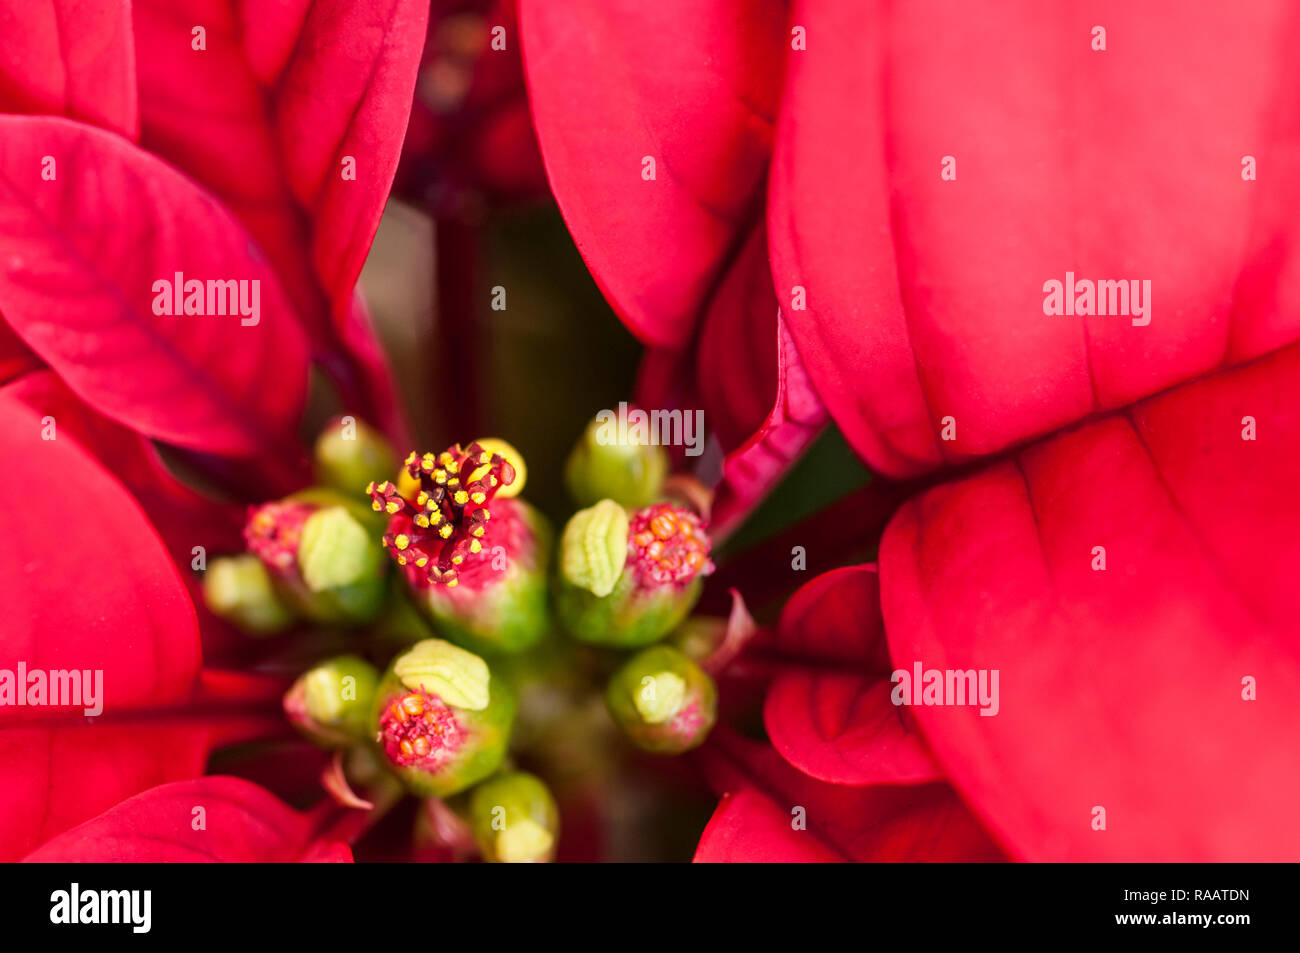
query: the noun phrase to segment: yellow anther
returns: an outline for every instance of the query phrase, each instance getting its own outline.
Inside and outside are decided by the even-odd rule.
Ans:
[[[383,510],[383,506],[378,500],[374,500],[371,505],[374,511],[379,512]]]
[[[449,524],[441,526],[438,532],[441,537],[445,539],[450,537],[454,530],[453,526]]]
[[[469,548],[471,553],[479,553],[482,549],[482,542],[478,539],[472,539]]]
[[[464,490],[462,489],[455,492],[453,496],[454,502],[461,506],[469,501],[469,494]]]
[[[416,560],[415,565],[420,568],[424,568],[428,562],[428,557],[421,557]]]
[[[486,500],[486,494],[480,491],[472,494],[471,497],[472,501],[478,504],[483,504]]]
[[[452,564],[458,565],[462,563],[464,559],[463,555],[456,554],[451,559]]]
[[[407,549],[410,543],[410,538],[405,534],[398,534],[394,540],[394,544],[398,550],[403,550]]]
[[[390,514],[395,514],[399,512],[401,508],[401,504],[395,500],[389,500],[385,507],[386,512]]]
[[[417,515],[413,518],[416,525],[422,528],[429,528],[430,524],[428,517],[422,513]]]
[[[369,494],[373,493],[376,485],[374,481],[370,481],[366,488],[366,493]]]
[[[473,528],[471,532],[474,537],[482,537],[485,532],[485,526],[480,525]]]

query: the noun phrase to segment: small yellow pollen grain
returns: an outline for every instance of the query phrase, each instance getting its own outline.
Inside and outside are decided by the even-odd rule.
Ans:
[[[371,505],[373,510],[377,512],[382,511],[383,507],[379,501],[375,499]]]
[[[480,525],[475,527],[471,532],[474,537],[482,537],[485,532],[485,527]]]
[[[486,500],[486,494],[480,491],[472,494],[471,497],[472,501],[478,504],[483,504]]]
[[[448,580],[446,584],[449,588],[458,585],[458,578],[453,578]]]
[[[439,532],[440,536],[445,539],[450,537],[454,531],[452,525],[448,524],[440,527]]]
[[[429,528],[430,524],[428,517],[421,513],[416,515],[414,518],[416,525],[422,528]]]
[[[400,534],[395,537],[394,544],[398,550],[403,550],[407,549],[410,543],[409,537],[405,534]]]
[[[401,504],[394,500],[391,500],[386,503],[385,510],[390,514],[396,514],[401,508]]]
[[[398,557],[397,560],[398,564],[403,566],[407,565],[407,557],[403,555]]]
[[[451,558],[451,562],[456,565],[458,565],[462,563],[465,558],[461,555],[457,554]]]
[[[455,492],[453,498],[456,503],[462,505],[469,501],[469,494],[463,489]]]
[[[428,562],[428,557],[422,556],[416,560],[416,566],[420,568],[424,568]]]
[[[373,493],[376,485],[374,481],[370,481],[365,489],[367,494]]]
[[[469,548],[471,553],[479,553],[482,549],[482,542],[478,539],[472,539]]]

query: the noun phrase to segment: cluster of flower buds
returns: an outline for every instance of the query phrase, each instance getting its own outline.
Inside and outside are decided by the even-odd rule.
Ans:
[[[519,451],[500,440],[483,439],[435,453],[410,453],[399,470],[384,438],[352,418],[338,418],[328,426],[314,447],[318,486],[251,509],[244,534],[249,552],[215,561],[204,582],[210,607],[254,634],[272,634],[298,622],[367,627],[355,653],[328,657],[301,674],[284,697],[285,716],[312,743],[337,752],[335,770],[351,764],[367,784],[381,779],[380,766],[409,792],[461,817],[465,837],[488,861],[531,862],[554,860],[559,832],[559,808],[543,780],[507,766],[520,688],[527,693],[537,660],[575,651],[558,633],[613,651],[634,650],[604,687],[605,706],[631,743],[647,751],[672,755],[702,743],[716,719],[716,688],[692,656],[659,641],[672,634],[676,644],[700,620],[687,620],[713,567],[705,523],[694,511],[663,498],[668,459],[661,447],[609,445],[590,426],[568,460],[565,480],[583,508],[567,522],[552,569],[553,536],[545,519],[519,497],[528,473]],[[581,677],[581,691],[591,697],[598,688]],[[382,672],[378,667],[397,644],[401,648]]]

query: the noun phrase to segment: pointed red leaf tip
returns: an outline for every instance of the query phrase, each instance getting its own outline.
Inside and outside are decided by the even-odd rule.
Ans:
[[[0,112],[59,115],[97,125],[135,140],[139,127],[129,0],[0,0]]]
[[[1292,212],[1300,198],[1300,130],[1276,118],[1300,111],[1291,53],[1300,37],[1300,7],[1285,0],[1215,8],[1169,19],[1177,4],[1120,4],[1106,14],[1109,47],[1095,52],[1089,9],[1043,4],[997,8],[929,2],[844,4],[801,1],[791,14],[807,31],[809,52],[790,54],[771,176],[769,228],[775,287],[784,306],[798,286],[806,292],[806,309],[787,312],[801,354],[840,429],[875,471],[899,477],[993,452],[1210,371],[1269,352],[1300,336],[1300,225]],[[1046,281],[1065,281],[1067,271],[1091,280],[1150,280],[1152,318],[1045,315]],[[1243,179],[1245,152],[1259,163],[1258,181]],[[1268,110],[1242,110],[1242,102],[1270,103]],[[998,43],[971,42],[971,36],[998,36]],[[941,176],[951,155],[956,179]]]
[[[696,862],[823,862],[835,859],[860,861],[988,861],[1004,857],[949,787],[943,784],[849,787],[814,781],[789,766],[769,746],[744,739],[719,727],[697,757],[711,784],[725,796],[702,835],[695,857]]]
[[[0,399],[0,523],[6,543],[0,550],[0,602],[5,608],[5,624],[0,631],[0,668],[16,674],[20,661],[28,671],[102,671],[97,694],[107,717],[131,711],[133,721],[87,725],[77,716],[91,704],[63,708],[0,706],[0,857],[14,859],[50,836],[80,822],[147,786],[200,773],[207,751],[192,727],[142,717],[147,709],[182,704],[192,688],[200,661],[195,615],[174,565],[145,517],[119,484],[69,436],[57,433],[58,420],[43,419],[6,395]]]
[[[59,118],[0,117],[0,213],[7,225],[0,236],[0,310],[13,328],[60,376],[75,393],[100,412],[151,437],[213,454],[250,455],[289,443],[305,400],[307,369],[306,347],[277,281],[242,228],[214,200],[168,166],[116,136]],[[177,275],[183,283],[204,282],[202,308],[236,313],[157,314],[155,310],[174,311]],[[41,178],[46,155],[56,160],[54,180]],[[219,282],[240,284],[212,289]]]
[[[598,284],[630,329],[647,344],[679,348],[688,342],[705,300],[724,265],[759,210],[785,53],[785,5],[777,0],[733,0],[704,4],[681,0],[648,4],[629,0],[585,0],[564,4],[522,0],[519,7],[525,71],[536,128],[551,186],[578,247]]]
[[[370,403],[375,420],[396,437],[406,427],[383,354],[364,308],[354,305],[354,289],[387,201],[406,129],[428,13],[428,0],[299,0],[271,5],[240,0],[186,0],[187,15],[178,15],[173,0],[135,0],[133,15],[136,43],[150,54],[139,63],[142,142],[212,191],[236,215],[260,245],[279,276],[319,358],[350,399]],[[196,50],[195,25],[204,25],[203,50]]]
[[[761,646],[790,661],[769,688],[764,707],[764,721],[771,743],[789,763],[814,779],[840,784],[919,783],[943,779],[942,773],[908,715],[891,701],[890,665],[879,606],[878,577],[874,566],[856,566],[828,572],[804,585],[787,603],[775,632]]]
[[[185,17],[177,14],[173,0],[136,0],[133,16],[137,43],[151,54],[139,63],[143,143],[210,188],[242,220],[269,255],[304,318],[333,316],[340,328],[348,313],[353,290],[386,203],[407,125],[428,14],[428,0],[300,0],[272,5],[232,0],[189,0]],[[203,50],[196,50],[195,24],[204,26]]]
[[[346,844],[313,840],[313,819],[294,810],[257,785],[238,778],[215,776],[162,785],[132,797],[93,819],[57,837],[23,859],[28,862],[195,863],[212,862],[352,862],[351,852]]]
[[[883,609],[892,655],[901,667],[920,661],[927,669],[1000,669],[1000,711],[990,718],[969,707],[913,707],[912,712],[952,783],[1020,858],[1029,860],[1252,861],[1300,859],[1300,827],[1293,798],[1300,782],[1294,730],[1300,723],[1300,646],[1295,637],[1300,591],[1294,584],[1300,562],[1300,345],[1246,366],[1208,377],[1036,446],[969,478],[932,490],[900,510],[883,538],[880,557]]]

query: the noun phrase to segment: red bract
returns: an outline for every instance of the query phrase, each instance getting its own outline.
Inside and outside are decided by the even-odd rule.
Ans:
[[[209,777],[153,787],[50,841],[23,859],[28,862],[95,862],[158,863],[233,862],[352,862],[351,850],[346,843],[316,837],[315,818],[295,811],[255,784],[233,777]]]
[[[311,355],[337,380],[347,403],[401,431],[386,374],[353,287],[384,207],[406,124],[426,12],[417,0],[278,5],[208,2],[182,4],[0,1],[0,112],[45,114],[0,116],[0,371],[1,515],[0,593],[14,617],[0,638],[0,668],[103,670],[104,714],[89,725],[80,709],[0,708],[0,856],[11,860],[145,788],[201,774],[213,747],[284,732],[281,680],[201,670],[195,613],[176,566],[193,589],[195,559],[238,548],[242,507],[210,499],[181,483],[163,463],[154,439],[180,447],[219,484],[250,478],[264,494],[302,485],[305,457],[298,437]],[[218,811],[224,834],[202,843],[190,837],[188,807],[180,825],[133,841],[115,823],[140,835],[142,819],[175,788],[164,788],[117,808],[37,855],[41,859],[103,859],[102,843],[119,843],[114,859],[191,859],[194,848],[215,859],[347,858],[346,848],[309,845],[300,816],[241,782],[199,782],[196,804],[238,795],[237,812]],[[258,313],[177,314],[154,283],[186,280],[258,283]],[[204,610],[199,615],[209,645],[226,631]],[[176,850],[150,849],[171,836]]]
[[[107,415],[150,436],[195,449],[234,455],[281,451],[292,438],[306,394],[305,344],[277,280],[237,222],[213,199],[163,163],[112,134],[66,120],[41,117],[0,117],[5,149],[0,161],[0,260],[0,311],[13,329],[83,399]],[[260,283],[260,313],[254,326],[240,315],[158,314],[156,281],[175,282],[177,273],[202,281],[213,279]],[[42,168],[52,168],[53,180],[42,180]]]
[[[986,861],[1002,859],[1002,855],[947,785],[938,784],[904,787],[877,785],[853,788],[821,783],[795,771],[767,746],[750,742],[720,727],[697,758],[713,786],[727,794],[702,835],[695,861],[807,862],[837,859],[861,861]]]
[[[656,357],[649,383],[663,401],[701,398],[729,450],[737,420],[754,420],[753,409],[708,376],[748,377],[770,359],[748,357],[750,336],[769,333],[778,301],[777,409],[727,461],[719,502],[737,521],[815,434],[819,403],[876,473],[904,478],[1005,453],[991,468],[919,495],[894,518],[879,549],[884,624],[892,659],[857,658],[853,675],[797,660],[772,683],[765,712],[770,739],[793,765],[848,792],[944,773],[1015,858],[1251,860],[1297,856],[1300,832],[1284,805],[1297,780],[1286,730],[1298,721],[1290,580],[1300,566],[1291,407],[1297,306],[1295,94],[1285,54],[1300,28],[1296,9],[1279,1],[1235,11],[1144,2],[1106,11],[1107,50],[1093,49],[1094,13],[1049,7],[798,3],[770,18],[719,0],[688,15],[751,56],[693,54],[677,30],[615,3],[574,32],[543,3],[524,3],[525,58],[544,155],[560,205],[597,280],[630,328],[654,345],[713,342],[716,355],[683,381],[682,364]],[[898,710],[887,700],[889,667],[1000,668],[1005,693],[996,718],[969,707]],[[1070,272],[1082,279],[1151,282],[1146,314],[1079,317],[1049,314],[1047,291]],[[753,221],[732,212],[760,186],[768,150],[745,135],[737,101],[776,120],[765,211],[771,279],[754,272]],[[770,830],[747,794],[727,800],[710,830],[737,849],[750,831],[773,851],[816,852]],[[859,653],[862,621],[825,620],[816,653],[841,665]],[[1276,694],[1248,701],[1242,681],[1266,670]],[[638,157],[655,156],[661,174],[652,182],[635,175]],[[780,99],[742,93],[784,74]],[[1093,830],[1094,807],[1108,810],[1107,830]],[[642,252],[657,235],[671,236],[658,255]],[[809,382],[818,399],[790,412]],[[793,637],[784,629],[755,654]],[[726,301],[743,303],[709,325]],[[803,613],[814,586],[789,611]]]
[[[5,706],[0,709],[0,856],[13,859],[55,833],[90,817],[144,787],[200,773],[206,754],[202,739],[186,726],[148,718],[149,711],[177,705],[190,697],[200,661],[196,619],[176,569],[139,508],[103,468],[70,438],[41,439],[49,423],[5,395],[0,398],[0,514],[6,545],[0,549],[0,596],[8,617],[0,641],[0,668],[13,672],[22,661],[29,670],[103,670],[103,708],[107,715],[136,711],[142,718],[86,727],[80,711]]]
[[[143,0],[132,5],[136,44],[149,54],[138,59],[142,144],[206,185],[248,228],[280,276],[319,358],[353,401],[373,401],[380,421],[391,428],[398,418],[383,361],[366,316],[352,307],[353,289],[378,225],[397,166],[427,17],[427,4],[412,0],[334,0],[273,6],[229,0]],[[203,50],[195,50],[197,25],[204,29]]]
[[[139,126],[131,32],[130,0],[4,0],[0,5],[0,111],[65,116],[112,130],[135,140]]]
[[[1293,745],[1300,718],[1300,649],[1293,635],[1300,598],[1293,579],[1300,562],[1300,506],[1293,491],[1300,476],[1300,350],[1294,347],[1243,368],[1214,375],[1018,453],[978,475],[931,491],[903,508],[884,536],[880,552],[882,604],[892,655],[898,667],[1001,669],[1001,706],[997,717],[982,717],[971,707],[920,707],[911,709],[948,776],[1017,855],[1028,859],[1191,860],[1279,860],[1300,857],[1300,829],[1292,810],[1300,772]],[[1243,416],[1259,421],[1259,440],[1242,440]],[[1089,822],[1097,805],[1106,810],[1107,830],[1094,832]],[[1095,570],[1098,546],[1105,548],[1105,571]]]

